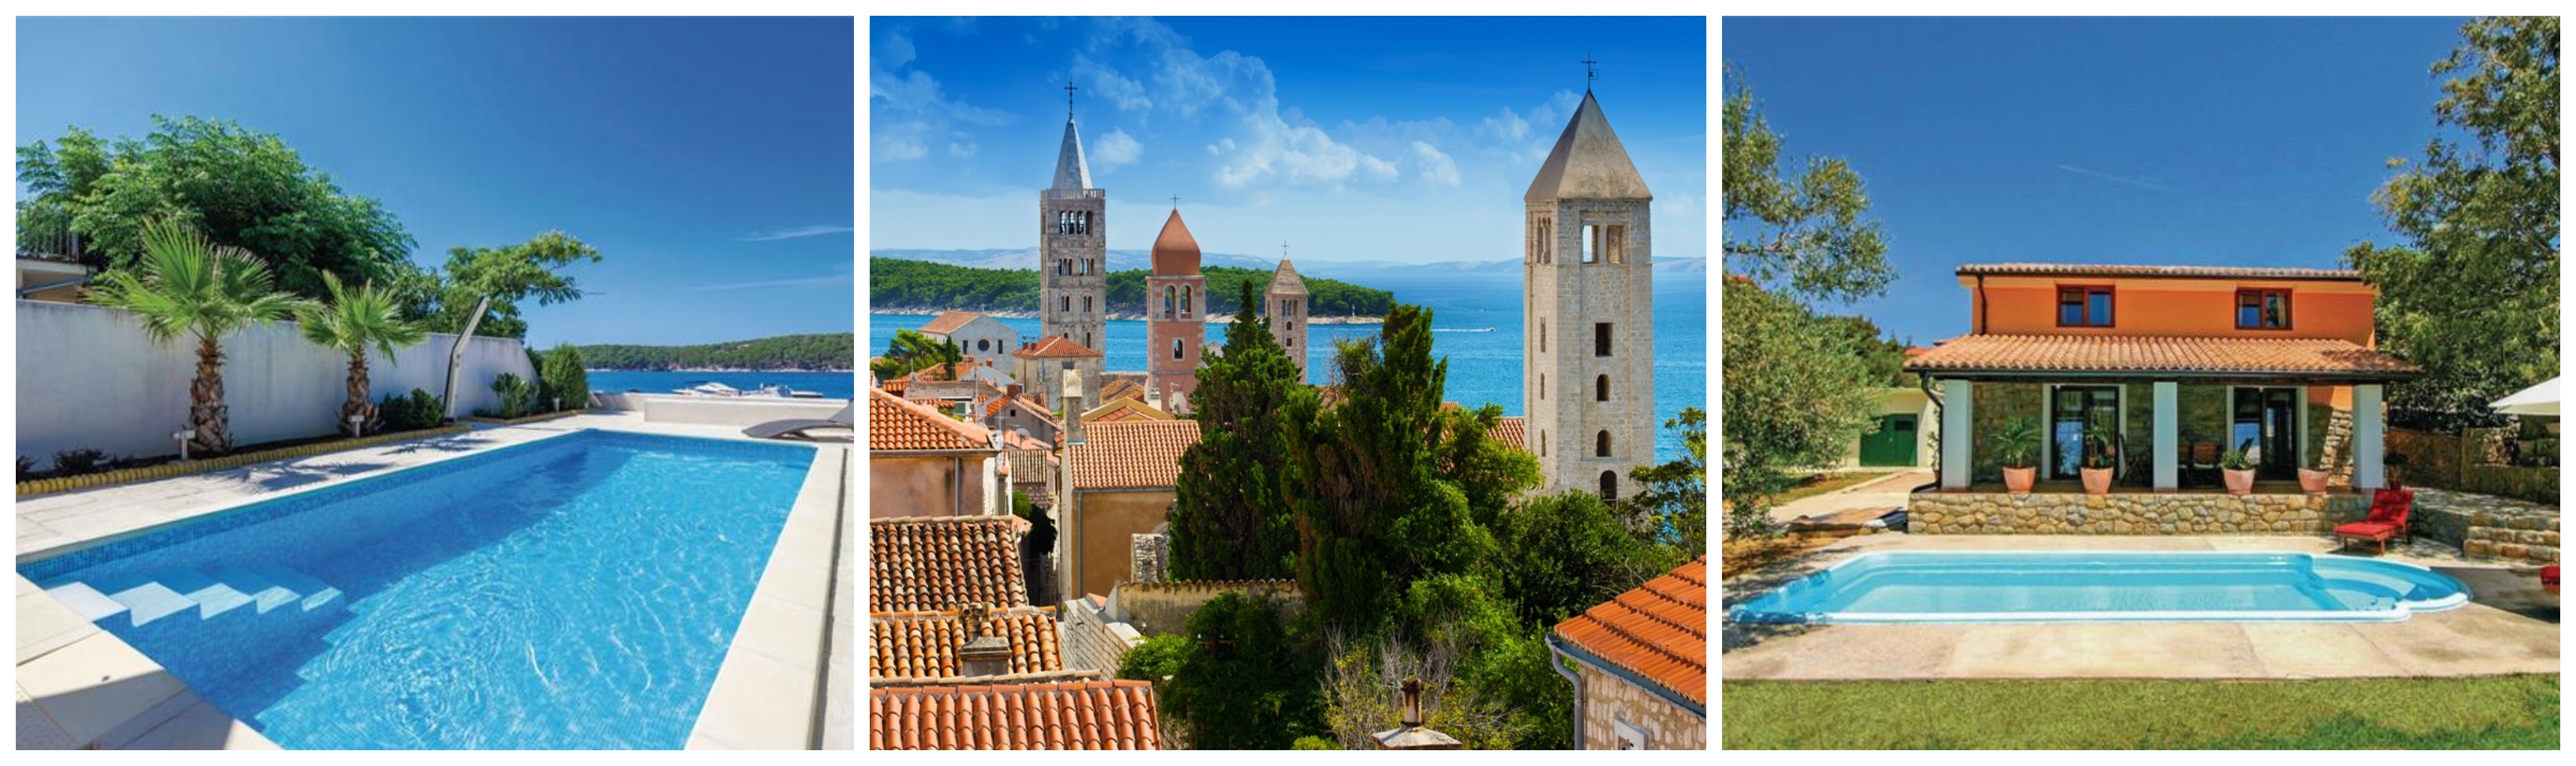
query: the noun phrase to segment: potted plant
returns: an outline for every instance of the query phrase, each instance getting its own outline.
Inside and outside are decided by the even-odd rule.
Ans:
[[[2331,466],[2327,465],[2322,456],[2315,458],[2314,465],[2301,467],[2298,471],[2298,477],[2303,492],[2312,495],[2323,495],[2327,490],[2328,481],[2331,476]]]
[[[2254,466],[2242,446],[2229,448],[2222,454],[2219,461],[2227,491],[2230,495],[2247,495],[2251,493],[2254,476]]]
[[[2034,418],[2025,416],[2008,420],[1993,435],[1994,447],[2009,492],[2024,496],[2030,492],[2035,479],[2039,434],[2038,424]]]
[[[2115,435],[2111,427],[2101,423],[2089,423],[2084,428],[2082,439],[2084,447],[2080,464],[2080,476],[2085,493],[2089,495],[2104,495],[2108,493],[2113,479],[2117,453]]]

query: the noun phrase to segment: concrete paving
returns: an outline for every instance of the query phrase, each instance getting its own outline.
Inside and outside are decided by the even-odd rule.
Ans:
[[[1884,476],[1832,492],[1800,499],[1774,508],[1770,514],[1775,520],[1785,523],[1804,517],[1819,519],[1847,515],[1863,520],[1906,507],[1912,488],[1934,481],[1934,473],[1928,469],[1903,469],[1890,471]]]
[[[2540,592],[2528,568],[2464,561],[2454,551],[2427,542],[2395,549],[2388,558],[2428,566],[2462,579],[2475,593],[2471,605],[2391,623],[2104,623],[1769,626],[1725,624],[1722,633],[1722,678],[1737,680],[1891,680],[2089,678],[2280,679],[2347,677],[2458,676],[2560,672],[2557,600]],[[1866,550],[2202,550],[2326,552],[2335,544],[2318,536],[1921,536],[1882,534],[1840,540],[1789,562],[1721,583],[1723,602],[1730,605]]]

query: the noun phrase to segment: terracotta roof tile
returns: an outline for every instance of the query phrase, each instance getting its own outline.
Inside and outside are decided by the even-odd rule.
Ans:
[[[1200,441],[1199,423],[1188,420],[1141,420],[1125,422],[1096,422],[1086,427],[1085,444],[1070,448],[1075,489],[1167,488],[1176,486],[1180,453]]]
[[[984,414],[988,418],[998,415],[1005,407],[1014,403],[1034,414],[1052,421],[1052,417],[1047,417],[1050,411],[1042,402],[1027,394],[1007,394],[991,398],[985,407]]]
[[[970,639],[965,636],[958,611],[872,614],[868,674],[872,683],[879,679],[943,679],[960,677],[956,649]],[[990,631],[1008,641],[1013,651],[1008,670],[1013,674],[1063,671],[1058,630],[1053,607],[1020,607],[992,612]]]
[[[2016,263],[1961,265],[1955,273],[1960,276],[1995,275],[2016,276],[2117,277],[2311,280],[2361,281],[2359,271],[2336,269],[2148,265]]]
[[[1175,209],[1169,215],[1150,251],[1150,258],[1153,276],[1183,276],[1200,274],[1201,250]]]
[[[917,331],[926,334],[946,334],[951,333],[983,315],[977,312],[954,310],[941,313]]]
[[[1049,336],[1027,344],[1012,352],[1014,356],[1035,358],[1046,357],[1104,357],[1103,353],[1086,347],[1061,336]]]
[[[1553,632],[1592,655],[1631,672],[1684,697],[1705,704],[1707,685],[1707,557],[1702,557],[1556,625]]]
[[[1903,369],[1914,372],[2006,371],[2024,372],[2257,374],[2413,377],[2422,370],[2396,357],[2340,339],[2300,338],[2126,336],[2096,335],[1970,335],[1950,340],[1908,360]]]
[[[1107,403],[1084,412],[1081,417],[1084,423],[1144,420],[1169,421],[1177,418],[1144,402],[1142,398],[1111,398]]]
[[[1159,750],[1155,696],[1149,682],[1138,680],[1096,682],[884,688],[870,690],[868,732],[871,750],[993,750],[1012,749]]]
[[[951,419],[934,407],[902,399],[881,389],[870,389],[867,430],[869,451],[932,450],[966,450],[991,448],[989,431],[982,426]]]
[[[1100,398],[1105,402],[1123,398],[1131,398],[1142,401],[1147,397],[1147,391],[1144,386],[1134,381],[1126,380],[1113,380],[1101,386]]]
[[[958,517],[911,517],[874,519],[869,522],[869,577],[867,584],[870,612],[913,612],[954,610],[971,602],[1013,607],[1028,604],[1018,546],[1029,522],[1014,516],[962,516]]]
[[[1517,416],[1501,417],[1490,433],[1495,438],[1506,442],[1515,448],[1524,451],[1529,451],[1525,435],[1526,425],[1525,417]]]

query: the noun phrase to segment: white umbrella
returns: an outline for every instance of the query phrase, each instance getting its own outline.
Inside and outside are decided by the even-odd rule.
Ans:
[[[2560,416],[2560,378],[2554,378],[2494,402],[2491,407],[2499,413],[2513,415]]]

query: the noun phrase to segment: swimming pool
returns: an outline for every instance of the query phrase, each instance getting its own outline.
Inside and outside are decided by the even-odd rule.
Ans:
[[[588,430],[485,452],[212,514],[142,535],[21,565],[20,573],[163,666],[211,703],[288,748],[678,748],[684,745],[817,452],[811,447]]]
[[[2469,592],[2459,580],[2423,567],[2384,560],[2284,552],[1977,552],[1893,551],[1864,553],[1738,605],[1729,615],[1741,623],[2047,622],[2058,621],[2398,621],[2414,613],[2454,609],[2468,602]]]

